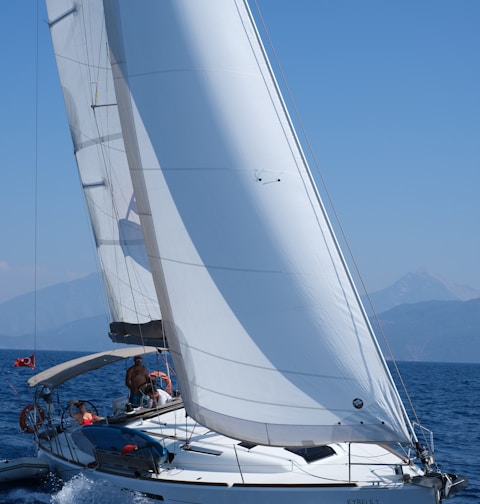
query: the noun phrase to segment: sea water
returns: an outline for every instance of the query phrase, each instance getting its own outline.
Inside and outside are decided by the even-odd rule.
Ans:
[[[466,490],[446,502],[453,504],[480,504],[480,364],[400,362],[398,366],[402,380],[396,379],[400,392],[413,421],[417,421],[433,432],[435,444],[435,457],[442,471],[465,474],[471,483]],[[43,351],[36,352],[36,369],[26,368],[14,368],[13,363],[19,357],[27,357],[31,352],[7,350],[0,350],[0,382],[3,389],[0,400],[0,459],[9,459],[36,454],[32,436],[21,431],[18,420],[22,408],[32,402],[33,395],[26,382],[34,374],[64,361],[84,355],[84,353]],[[112,486],[95,484],[83,476],[78,476],[65,483],[51,477],[48,481],[33,485],[19,484],[8,486],[0,486],[0,503],[83,504],[101,502],[105,504],[148,504],[157,502],[142,495],[121,490]],[[75,379],[63,386],[65,393],[62,397],[67,408],[69,398],[88,400],[95,404],[101,416],[110,414],[111,400],[126,395],[127,390],[124,384],[126,368],[134,362],[125,361],[116,363]],[[150,370],[161,369],[158,357],[150,355],[143,360]],[[403,392],[403,382],[408,393]]]

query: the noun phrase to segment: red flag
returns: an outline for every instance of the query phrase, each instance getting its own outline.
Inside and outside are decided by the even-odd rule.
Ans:
[[[35,366],[35,354],[33,354],[29,357],[23,358],[18,358],[14,363],[14,367],[30,367],[34,368]]]

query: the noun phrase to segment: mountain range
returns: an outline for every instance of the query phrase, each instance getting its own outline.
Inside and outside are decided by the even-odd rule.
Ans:
[[[385,289],[361,296],[383,351],[388,359],[391,353],[396,360],[436,361],[445,362],[480,362],[480,292],[470,287],[455,285],[426,270],[420,270],[406,275]],[[108,347],[108,309],[100,275],[93,274],[77,280],[59,284],[17,297],[0,304],[0,348],[19,349],[99,351]]]

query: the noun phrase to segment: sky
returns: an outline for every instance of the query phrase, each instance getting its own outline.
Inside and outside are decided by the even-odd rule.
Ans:
[[[286,98],[306,151],[316,178],[325,182],[326,188],[320,188],[332,216],[337,214],[340,224],[332,219],[338,235],[343,230],[356,265],[369,293],[387,287],[408,272],[426,268],[451,282],[480,289],[480,44],[480,2],[476,0],[251,0],[252,11],[258,5],[276,56],[292,100]],[[0,302],[35,289],[84,276],[98,269],[90,227],[83,201],[42,0],[18,0],[2,3],[0,21],[1,89],[0,141],[2,172],[0,203]]]

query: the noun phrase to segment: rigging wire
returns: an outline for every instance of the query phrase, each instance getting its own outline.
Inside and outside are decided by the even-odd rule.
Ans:
[[[97,131],[98,138],[100,138],[100,129],[96,119],[95,108],[98,98],[98,86],[100,69],[101,67],[99,63],[101,57],[102,41],[99,41],[99,47],[95,49],[94,54],[92,55],[91,47],[88,41],[88,37],[87,22],[85,17],[89,12],[85,9],[81,9],[81,28],[84,30],[82,34],[85,42],[84,46],[86,53],[87,64],[86,68],[88,72],[88,90],[84,90],[90,95],[91,101],[91,106]],[[97,238],[94,229],[91,227],[94,236],[93,253],[97,267],[97,272],[103,271],[102,259],[98,253],[97,248]],[[105,296],[102,296],[106,324],[107,328],[110,320],[108,315],[111,311]],[[105,167],[105,173],[107,173],[107,161],[106,163],[103,147],[103,142],[99,146]],[[88,208],[86,204],[85,210],[87,221],[91,222]],[[111,287],[103,281],[104,288],[108,290]],[[78,171],[79,181],[83,187],[80,171]],[[95,91],[92,96],[92,85],[95,85]],[[103,18],[96,22],[104,23]],[[92,62],[95,55],[98,61]],[[91,74],[96,70],[96,75]],[[94,140],[90,138],[88,140]]]
[[[36,34],[35,63],[35,94],[34,98],[35,116],[34,139],[34,285],[33,308],[33,351],[36,355],[37,347],[37,309],[38,311],[37,300],[38,270],[38,175],[39,165],[38,160],[39,156],[38,147],[39,123],[39,47],[40,43],[39,38],[39,6],[40,0],[36,1],[36,14],[35,18]]]

